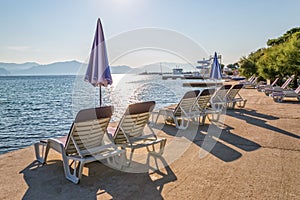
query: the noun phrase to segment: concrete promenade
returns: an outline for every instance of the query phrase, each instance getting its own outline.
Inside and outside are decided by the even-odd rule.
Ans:
[[[224,116],[224,125],[212,125],[207,121],[205,126],[195,127],[191,124],[191,129],[184,131],[178,131],[172,126],[161,126],[162,130],[158,131],[159,136],[168,138],[165,154],[160,158],[156,158],[157,163],[169,165],[153,172],[155,158],[150,158],[151,162],[142,162],[148,158],[141,153],[141,159],[137,157],[131,168],[141,165],[136,169],[146,169],[147,165],[151,165],[150,173],[129,173],[112,169],[98,162],[88,164],[84,170],[84,175],[78,186],[65,179],[60,156],[52,150],[49,156],[48,163],[42,166],[35,162],[33,146],[5,154],[0,156],[0,199],[4,200],[23,199],[210,199],[214,200],[219,199],[300,199],[300,102],[291,100],[283,103],[276,103],[269,97],[252,89],[243,89],[240,94],[248,100],[245,109],[228,110]]]

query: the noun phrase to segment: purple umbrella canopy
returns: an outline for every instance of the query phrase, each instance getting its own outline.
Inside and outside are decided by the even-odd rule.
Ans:
[[[91,82],[90,83],[94,86],[108,86],[106,85],[112,84],[112,79],[110,71],[110,69],[108,61],[106,48],[104,36],[101,22],[99,18],[98,18],[96,30],[93,43],[92,49],[90,55],[89,61],[85,77],[85,81]]]
[[[222,78],[221,69],[220,65],[218,61],[217,53],[215,51],[213,62],[211,69],[210,75],[210,79],[220,79]]]
[[[100,19],[101,18],[98,18],[96,30],[93,43],[92,48],[89,59],[89,61],[87,69],[84,80],[90,83],[94,86],[96,87],[100,87],[100,106],[101,104],[101,86],[105,86],[106,87],[111,84],[112,84],[112,79],[109,65],[108,60],[105,42],[102,26]]]

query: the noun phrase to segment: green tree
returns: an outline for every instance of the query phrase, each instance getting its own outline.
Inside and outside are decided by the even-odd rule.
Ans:
[[[257,71],[260,76],[265,79],[274,79],[275,77],[276,76],[280,74],[280,68],[277,64],[278,54],[280,55],[281,54],[275,51],[278,49],[274,49],[268,48],[269,49],[265,49],[263,55],[258,59],[257,64]]]
[[[281,36],[277,38],[273,39],[269,39],[267,42],[268,48],[262,48],[250,54],[246,57],[242,57],[239,62],[240,68],[240,73],[245,76],[248,77],[254,74],[261,77],[265,79],[269,79],[273,80],[277,76],[283,77],[294,75],[299,78],[300,74],[300,28],[293,28],[285,33]],[[296,86],[297,77],[293,85]]]
[[[240,65],[239,71],[241,74],[242,75],[248,78],[249,77],[253,75],[253,74],[258,75],[257,62],[259,58],[263,55],[264,49],[262,48],[263,49],[259,49],[255,52],[253,52],[247,57],[242,57],[239,62],[239,67]]]
[[[278,38],[274,39],[270,39],[267,41],[267,45],[269,46],[273,46],[284,43],[285,42],[288,40],[289,40],[290,36],[291,38],[293,34],[299,32],[300,32],[300,27],[296,27],[298,28],[292,28],[292,29],[288,31],[284,34]]]
[[[289,31],[290,34],[285,34],[284,41],[265,49],[264,53],[258,61],[257,64],[258,72],[260,76],[266,79],[274,79],[277,74],[281,77],[285,77],[288,76],[295,75],[296,77],[300,75],[300,36],[300,31],[296,33],[294,28],[293,31]]]

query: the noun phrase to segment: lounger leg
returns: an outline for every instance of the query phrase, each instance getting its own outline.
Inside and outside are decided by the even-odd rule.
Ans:
[[[80,179],[81,179],[84,165],[85,163],[83,161],[79,161],[79,165],[78,174],[78,183]],[[76,174],[75,175],[76,177]]]
[[[147,151],[150,153],[152,153],[162,155],[164,151],[164,148],[166,144],[166,139],[163,139],[157,143],[156,144],[160,143],[158,144],[160,145],[159,148],[158,152],[156,152],[155,145],[155,144],[150,145],[152,146],[152,150],[150,150],[149,146],[146,146]]]
[[[151,145],[152,149],[151,151],[149,147],[150,146],[146,146],[147,151],[150,152],[155,152],[155,148],[154,144]]]
[[[243,107],[242,107],[243,109],[246,105],[247,100],[245,99],[243,102]]]
[[[121,149],[125,150],[124,151],[124,154],[121,155],[124,157],[121,158],[122,162],[123,164],[124,162],[124,166],[129,167],[130,163],[130,161],[127,157],[127,153],[126,148],[125,146],[120,145]]]
[[[210,113],[212,117],[211,119],[208,117],[210,121],[214,121],[215,122],[219,121],[221,113],[221,111],[216,112],[218,111],[214,112],[216,113]]]
[[[232,102],[232,109],[234,109],[236,104],[236,102]]]
[[[189,119],[186,120],[188,122],[185,123],[185,119],[183,118],[181,118],[181,123],[179,123],[177,118],[174,118],[175,124],[177,128],[181,130],[185,130],[189,125]]]
[[[181,124],[179,129],[185,130],[185,128],[186,130],[189,125],[189,120],[188,118],[185,122],[185,119],[182,119]]]
[[[166,139],[164,139],[160,142],[160,146],[159,153],[161,156],[164,152],[164,150],[166,143]]]
[[[159,167],[157,159],[158,155],[156,153],[150,152],[149,154],[148,152],[147,161],[146,161],[148,168],[149,166],[149,170],[152,170],[152,173],[159,170]],[[155,167],[152,167],[150,164],[150,160],[152,156],[153,158],[155,163]]]
[[[243,108],[245,107],[247,100],[246,99],[238,102],[236,103],[238,103],[238,107]]]
[[[63,161],[64,171],[66,179],[67,179],[76,184],[78,184],[80,179],[81,178],[84,164],[82,161],[70,159],[64,154],[63,155]],[[71,173],[70,169],[71,167],[69,163],[70,160],[74,161],[73,162],[73,173]],[[78,167],[78,171],[77,173],[77,169]]]
[[[229,102],[227,104],[227,109],[232,109],[232,104],[233,103]]]
[[[173,117],[173,120],[175,124],[178,129],[181,129],[179,128],[180,126],[180,125],[177,118],[175,117]],[[181,121],[181,123],[182,123],[182,122]]]
[[[158,119],[160,115],[161,111],[159,111],[156,118],[155,123],[156,125],[158,120]]]
[[[124,152],[120,153],[120,155],[116,155],[111,157],[106,158],[108,164],[112,166],[116,169],[121,170],[123,167],[123,165],[126,160],[126,158],[125,160],[126,156],[125,153],[127,152]]]
[[[118,158],[118,163],[116,164],[120,166],[120,171],[122,169],[124,164],[126,161],[126,151],[122,152]]]
[[[115,166],[116,161],[114,157],[110,157],[106,158],[106,161],[109,165],[114,166]]]
[[[66,178],[76,184],[79,182],[79,178],[73,175],[73,174],[72,175],[70,171],[69,160],[66,155],[61,156],[63,157],[63,164],[65,176]],[[76,174],[76,163],[74,160],[74,171],[73,173],[75,172]]]
[[[127,162],[127,165],[125,166],[130,167],[132,161],[134,150],[134,148],[131,148],[129,159]],[[126,156],[125,155],[125,157],[126,157]]]
[[[204,125],[205,124],[206,116],[207,115],[203,115],[202,118],[201,125]]]
[[[46,160],[46,152],[47,142],[41,141],[39,142],[34,144],[34,148],[35,152],[36,160],[42,164],[44,164]]]

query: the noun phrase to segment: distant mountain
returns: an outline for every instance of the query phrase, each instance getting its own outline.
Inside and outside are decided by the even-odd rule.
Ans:
[[[124,65],[120,66],[112,66],[110,67],[112,75],[113,74],[124,74],[129,72],[133,69],[131,67]]]
[[[4,68],[6,70],[11,72],[21,70],[28,69],[35,66],[37,66],[40,64],[33,62],[28,62],[19,64],[15,63],[6,63],[0,62],[0,68]]]
[[[19,75],[72,75],[77,74],[78,71],[83,64],[77,61],[68,61],[64,62],[58,62],[50,64],[44,65],[39,65],[32,67],[28,69],[16,71],[15,70],[14,74]]]
[[[14,75],[76,75],[79,73],[85,73],[81,71],[83,70],[81,69],[86,68],[87,64],[83,63],[73,60],[74,61],[57,62],[49,64],[43,65],[37,64],[39,63],[29,62],[21,64],[11,63],[0,63],[0,75],[9,75],[7,74]],[[111,73],[116,74],[121,74],[131,72],[132,68],[128,66],[123,65],[121,66],[111,66]],[[81,70],[80,72],[78,71]]]
[[[81,74],[85,73],[85,71],[87,64],[83,63],[74,60],[72,61],[56,62],[54,63],[43,65],[33,62],[29,62],[20,64],[12,63],[0,63],[0,75],[74,75]],[[111,74],[117,74],[132,73],[137,74],[147,72],[149,73],[154,72],[172,72],[172,69],[177,68],[183,68],[183,72],[193,71],[195,70],[194,66],[182,63],[161,62],[142,66],[137,68],[132,68],[128,66],[124,65],[116,66],[111,66]]]
[[[3,68],[0,68],[0,76],[7,75],[11,74],[10,73],[9,71]]]

